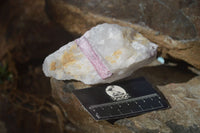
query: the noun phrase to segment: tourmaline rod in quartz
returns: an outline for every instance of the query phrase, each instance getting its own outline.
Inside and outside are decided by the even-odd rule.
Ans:
[[[46,76],[55,78],[58,80],[70,80],[72,79],[81,81],[87,84],[109,83],[126,77],[132,74],[137,69],[146,65],[155,59],[157,49],[157,45],[151,42],[146,38],[139,33],[128,27],[123,27],[116,24],[110,24],[104,23],[92,28],[79,38],[63,46],[59,49],[45,58],[43,65],[43,71]]]
[[[81,38],[76,40],[76,42],[80,49],[89,60],[94,67],[97,72],[102,79],[105,79],[111,76],[112,74],[105,65],[100,59],[99,57],[93,49],[88,41],[85,37],[83,37]]]

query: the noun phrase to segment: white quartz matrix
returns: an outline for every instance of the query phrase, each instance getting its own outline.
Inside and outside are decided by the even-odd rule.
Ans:
[[[105,23],[96,26],[92,28],[83,35],[80,39],[83,38],[86,40],[100,60],[100,63],[104,65],[102,69],[106,68],[109,73],[106,77],[102,78],[99,68],[95,68],[94,64],[91,61],[91,59],[95,60],[97,58],[93,58],[91,52],[87,52],[91,58],[88,57],[81,48],[80,46],[84,47],[78,39],[71,42],[63,46],[59,49],[45,58],[43,65],[43,71],[46,76],[55,78],[58,80],[70,80],[72,79],[81,81],[87,84],[110,83],[117,80],[124,78],[132,74],[134,71],[143,66],[146,65],[155,59],[156,55],[157,45],[151,42],[146,38],[139,33],[135,31],[131,28],[125,27],[120,26],[116,24],[109,24]],[[87,51],[87,48],[84,49]]]

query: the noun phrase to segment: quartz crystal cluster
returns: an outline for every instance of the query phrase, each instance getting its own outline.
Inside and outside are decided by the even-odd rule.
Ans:
[[[46,76],[55,78],[59,80],[70,80],[72,79],[81,81],[87,84],[109,83],[126,77],[132,74],[136,70],[141,67],[149,63],[154,60],[156,55],[157,45],[151,42],[146,38],[139,33],[135,31],[131,28],[125,27],[120,26],[116,24],[110,24],[104,23],[92,28],[88,31],[81,37],[63,46],[59,49],[45,58],[43,65],[43,71]]]

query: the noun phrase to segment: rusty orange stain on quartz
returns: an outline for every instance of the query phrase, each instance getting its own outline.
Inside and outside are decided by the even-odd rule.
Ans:
[[[112,55],[113,56],[109,56],[105,57],[106,60],[113,64],[116,63],[116,59],[118,59],[122,53],[123,52],[119,49],[120,50],[116,50]]]
[[[72,45],[69,51],[71,52],[76,49],[77,49],[77,44],[76,43]]]
[[[104,58],[109,62],[113,64],[114,63],[116,63],[116,59],[115,61],[112,56],[108,56]]]
[[[75,63],[76,61],[76,60],[73,53],[71,52],[66,52],[68,51],[64,52],[64,54],[63,54],[61,62],[62,62],[63,66],[67,67],[67,66]]]
[[[81,55],[77,55],[75,56],[73,52],[74,52],[75,49],[77,49],[77,44],[73,44],[70,48],[69,51],[65,51],[61,58],[61,65],[59,62],[57,65],[55,61],[53,61],[50,65],[50,69],[51,71],[55,71],[55,70],[60,68],[64,69],[64,67],[67,67],[76,63],[77,60],[76,57],[81,57]],[[79,69],[81,69],[81,65],[77,65],[75,66]],[[69,72],[68,74],[70,74]]]
[[[52,62],[50,66],[50,70],[53,71],[57,70],[56,69],[56,62]]]
[[[138,33],[134,36],[136,39],[137,40],[142,44],[145,45],[148,45],[146,44],[150,41],[148,39],[144,38],[141,34]]]
[[[76,43],[74,44],[70,47],[69,51],[65,51],[62,57],[61,62],[64,67],[68,67],[70,65],[74,65],[76,63],[77,59],[75,59],[81,57],[81,55],[74,55],[73,51],[74,53],[74,50],[78,49],[77,48],[77,44]],[[81,69],[81,66],[79,65],[76,66]]]
[[[116,50],[113,54],[113,56],[115,56],[118,60],[119,57],[122,53],[123,52],[119,49],[120,50]]]

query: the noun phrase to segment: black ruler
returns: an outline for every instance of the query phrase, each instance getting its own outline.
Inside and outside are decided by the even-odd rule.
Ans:
[[[100,86],[96,86],[79,90],[74,90],[73,92],[79,100],[80,102],[91,115],[95,120],[103,120],[118,119],[127,117],[136,116],[146,112],[149,112],[155,110],[168,108],[169,107],[168,103],[164,97],[153,88],[152,87],[144,78],[137,78],[139,79],[135,79],[118,83],[101,85]]]

